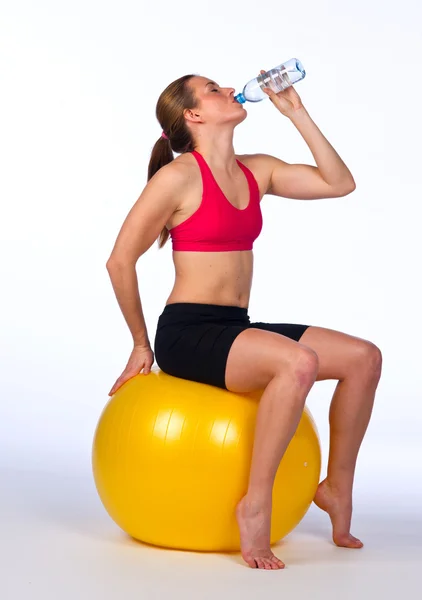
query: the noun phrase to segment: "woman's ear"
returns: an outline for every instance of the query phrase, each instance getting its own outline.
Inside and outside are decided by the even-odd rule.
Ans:
[[[202,119],[200,115],[192,110],[193,109],[185,109],[184,114],[184,116],[188,121],[193,122],[202,122]]]

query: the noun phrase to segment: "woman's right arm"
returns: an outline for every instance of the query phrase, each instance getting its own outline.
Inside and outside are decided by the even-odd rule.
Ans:
[[[146,252],[156,240],[171,216],[178,208],[188,181],[188,173],[186,165],[174,161],[158,171],[150,180],[124,221],[106,265],[119,306],[133,338],[134,349],[125,370],[113,386],[110,395],[116,391],[124,382],[144,369],[144,373],[149,372],[154,359],[149,340],[140,299],[136,269],[136,264],[140,256]]]

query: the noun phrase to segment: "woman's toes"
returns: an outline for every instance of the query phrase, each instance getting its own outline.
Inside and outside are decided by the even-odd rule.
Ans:
[[[339,536],[335,536],[334,540],[337,546],[349,548],[361,548],[363,547],[363,543],[357,538],[356,538],[350,534],[346,534]]]
[[[363,543],[357,538],[355,538],[352,536],[351,542],[353,546],[353,547],[357,548],[361,548],[363,547]]]
[[[264,569],[266,570],[270,570],[271,568],[271,566],[269,560],[265,558],[264,560],[263,558]]]

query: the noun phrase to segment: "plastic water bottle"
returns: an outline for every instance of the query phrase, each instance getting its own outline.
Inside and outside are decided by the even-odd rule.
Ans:
[[[235,96],[236,101],[243,104],[247,101],[254,102],[258,102],[269,96],[263,91],[262,87],[268,87],[276,93],[284,90],[304,78],[306,73],[301,62],[297,58],[293,58],[265,73],[261,74],[247,83],[242,92]]]

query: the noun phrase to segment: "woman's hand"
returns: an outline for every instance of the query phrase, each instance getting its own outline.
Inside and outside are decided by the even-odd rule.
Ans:
[[[150,373],[151,367],[154,362],[154,354],[149,345],[135,345],[133,349],[127,364],[123,372],[117,380],[109,392],[109,396],[112,396],[126,381],[139,374],[142,369],[145,376]]]
[[[272,102],[281,113],[289,118],[294,112],[303,107],[302,102],[293,85],[282,91],[277,93],[273,92],[270,88],[264,86],[263,90],[269,97]],[[266,70],[261,70],[260,74],[266,73]]]

